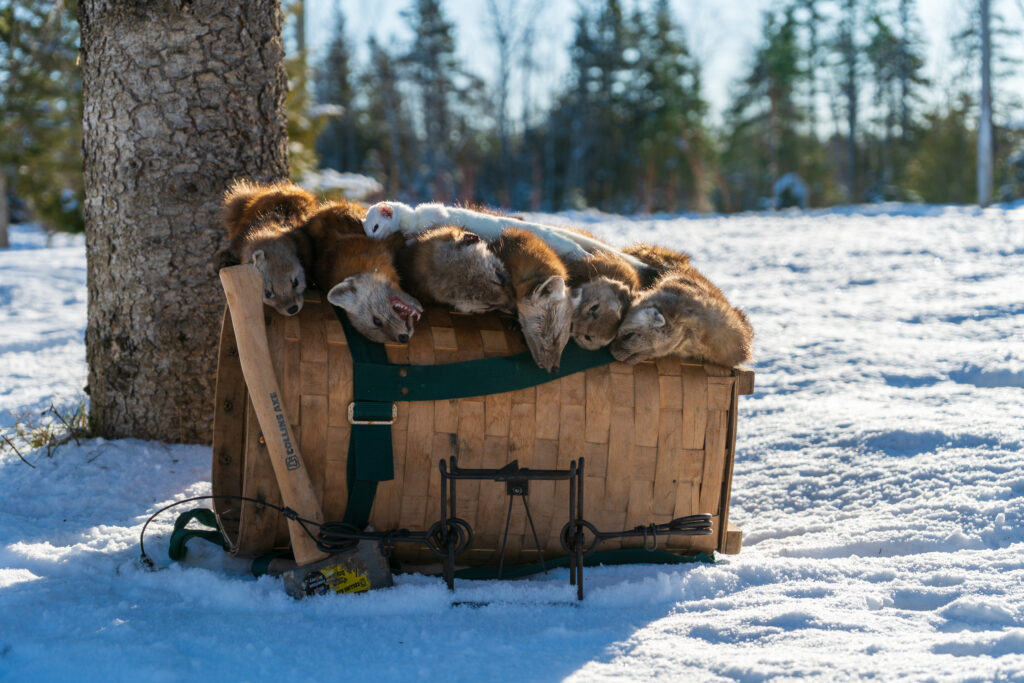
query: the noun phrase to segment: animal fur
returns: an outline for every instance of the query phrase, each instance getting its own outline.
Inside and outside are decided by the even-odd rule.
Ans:
[[[573,308],[567,286],[568,272],[556,253],[540,237],[529,231],[511,227],[505,229],[492,248],[507,268],[516,299],[517,316],[528,347],[534,359],[542,369],[557,373],[562,352],[569,339]]]
[[[650,245],[643,243],[637,243],[625,248],[623,252],[637,258],[649,267],[638,269],[641,287],[645,289],[649,288],[663,275],[669,272],[690,267],[690,258],[688,254],[676,251],[657,245]]]
[[[572,335],[577,344],[585,349],[595,350],[609,344],[615,337],[623,316],[628,309],[631,301],[640,288],[640,279],[637,271],[632,265],[612,254],[598,254],[591,258],[581,261],[568,260],[564,261],[569,273],[570,295],[573,306]]]
[[[463,313],[481,313],[493,310],[512,312],[515,306],[515,294],[510,283],[507,270],[495,253],[475,234],[454,226],[443,226],[419,233],[397,253],[397,262],[403,285],[410,293],[423,302],[446,304]]]
[[[596,253],[612,252],[629,261],[636,267],[644,267],[643,263],[631,256],[625,255],[583,231],[523,221],[489,211],[479,211],[463,207],[442,205],[437,203],[420,204],[415,208],[399,202],[379,202],[368,209],[365,224],[366,235],[380,239],[398,231],[410,236],[427,229],[443,225],[456,225],[475,233],[488,242],[493,242],[499,238],[505,228],[511,227],[529,231],[539,236],[559,255],[568,259],[585,259]]]
[[[310,193],[289,182],[262,184],[241,180],[234,183],[225,194],[222,206],[222,216],[230,241],[227,248],[218,253],[216,260],[219,268],[246,262],[255,265],[264,278],[263,302],[284,315],[293,315],[301,311],[306,283],[306,273],[312,261],[311,244],[299,227],[316,209],[316,200]]]
[[[385,240],[376,240],[350,230],[354,220],[358,220],[359,208],[345,203],[334,202],[325,205],[303,226],[316,245],[313,273],[317,283],[327,294],[328,301],[344,309],[352,325],[362,334],[373,341],[407,343],[414,333],[414,327],[423,310],[420,302],[401,289],[399,276],[394,264],[395,253],[405,242],[401,234]]]
[[[694,268],[690,266],[669,272],[633,303],[609,349],[617,360],[630,364],[672,355],[732,367],[748,361],[752,354],[753,331],[744,313],[729,304],[723,293]]]

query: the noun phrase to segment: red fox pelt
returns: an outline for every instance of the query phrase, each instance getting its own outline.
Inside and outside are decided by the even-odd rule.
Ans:
[[[300,227],[317,208],[316,199],[308,192],[289,182],[262,184],[242,180],[234,182],[226,193],[222,205],[222,216],[230,241],[229,246],[217,254],[218,267],[250,262],[260,271],[264,282],[263,297],[265,303],[284,315],[295,315],[301,310],[306,282],[306,273],[312,261],[311,244]]]
[[[692,359],[733,367],[749,360],[752,354],[753,331],[744,313],[729,304],[723,293],[692,266],[670,271],[634,301],[609,349],[617,360],[630,364],[670,356]]]
[[[516,228],[505,228],[492,248],[507,269],[516,299],[517,317],[528,347],[538,366],[549,372],[558,372],[562,352],[569,339],[573,310],[567,286],[568,272],[552,248],[534,233]]]
[[[497,310],[511,313],[515,307],[515,293],[509,281],[508,272],[498,257],[478,235],[455,226],[441,226],[415,235],[397,254],[397,264],[404,288],[422,302],[445,304],[462,313],[480,313]]]
[[[375,240],[362,234],[360,210],[355,204],[334,202],[323,205],[303,227],[315,243],[314,280],[325,291],[329,302],[345,310],[350,322],[359,332],[372,341],[407,343],[414,333],[414,325],[424,311],[419,301],[402,290],[394,262],[395,253],[404,243],[404,237],[400,233],[386,240]],[[354,221],[359,221],[358,232],[353,231]]]

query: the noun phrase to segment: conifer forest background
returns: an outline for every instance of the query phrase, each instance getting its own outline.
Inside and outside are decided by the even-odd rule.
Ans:
[[[443,0],[410,0],[396,19],[414,39],[386,43],[348,31],[341,6],[331,7],[331,40],[320,50],[306,48],[309,5],[283,0],[290,89],[288,109],[292,177],[300,181],[319,168],[362,174],[381,183],[371,197],[421,201],[469,202],[518,210],[552,211],[588,207],[619,213],[739,211],[886,201],[978,203],[978,132],[981,119],[982,9],[989,2],[992,144],[991,202],[1024,197],[1024,108],[1014,84],[1022,66],[1008,48],[1024,39],[1024,4],[1019,0],[963,0],[962,25],[949,40],[939,82],[929,78],[918,3],[910,0],[785,0],[748,19],[761,27],[720,116],[710,115],[703,64],[689,47],[690,32],[668,0],[582,0],[576,1],[567,72],[555,89],[539,98],[530,84],[548,68],[533,49],[546,16],[542,0],[482,0],[489,20],[479,46],[491,52],[487,74],[459,57],[450,6]],[[81,139],[82,97],[76,0],[0,0],[0,197],[0,222],[34,220],[51,229],[81,230]]]

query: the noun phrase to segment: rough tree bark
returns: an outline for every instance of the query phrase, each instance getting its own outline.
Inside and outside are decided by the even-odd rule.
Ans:
[[[284,100],[287,87],[278,0],[150,0],[83,0],[80,5],[84,111],[85,212],[89,302],[86,336],[91,416],[98,435],[196,443],[210,441],[216,350],[224,298],[211,265],[212,254],[225,242],[219,218],[220,197],[231,179],[242,176],[265,180],[286,179],[288,162]]]

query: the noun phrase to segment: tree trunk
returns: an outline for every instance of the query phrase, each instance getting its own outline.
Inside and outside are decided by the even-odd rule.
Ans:
[[[9,216],[7,198],[6,177],[0,172],[0,248],[6,248],[10,247],[8,225],[9,227]]]
[[[155,0],[145,3],[123,0],[82,0],[80,10],[84,112],[84,185],[89,304],[86,335],[91,417],[97,434],[107,437],[135,437],[173,442],[210,442],[216,355],[224,299],[211,264],[214,253],[226,242],[218,213],[221,197],[231,179],[242,176],[268,181],[288,177],[287,140],[284,101],[287,87],[278,0]]]

